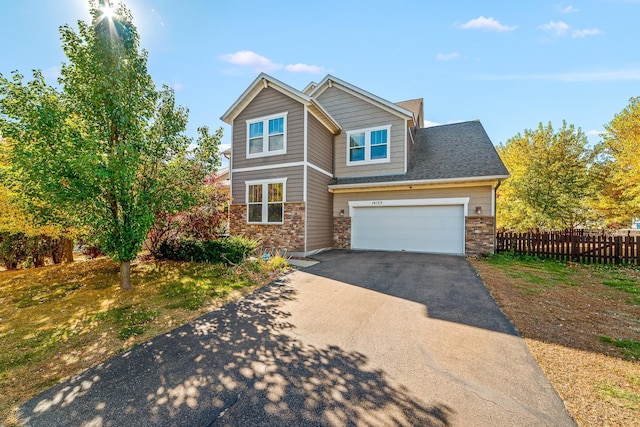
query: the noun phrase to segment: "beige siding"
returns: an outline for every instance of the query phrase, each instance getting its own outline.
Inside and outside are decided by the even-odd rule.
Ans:
[[[265,88],[256,97],[238,116],[234,121],[232,130],[233,138],[232,165],[233,169],[292,162],[303,161],[304,157],[303,151],[304,119],[304,106],[297,101],[271,88]],[[245,121],[284,112],[288,112],[286,120],[287,126],[286,132],[287,144],[286,154],[246,159],[247,149],[247,125]]]
[[[333,173],[333,134],[323,126],[315,117],[308,113],[308,138],[307,147],[308,151],[307,158],[310,163],[319,167],[328,172]]]
[[[342,131],[335,139],[335,174],[337,178],[351,177],[389,175],[403,174],[405,158],[404,149],[406,131],[405,120],[334,86],[325,90],[318,98],[319,104],[342,126]],[[347,156],[347,131],[362,129],[391,125],[390,148],[390,162],[365,165],[347,166],[346,162]]]
[[[480,206],[482,210],[482,216],[491,216],[491,208],[492,190],[490,185],[485,186],[462,187],[439,188],[414,190],[384,191],[363,192],[355,193],[338,193],[334,194],[334,202],[333,215],[338,217],[341,210],[344,210],[344,216],[349,216],[349,201],[362,201],[414,199],[449,198],[470,197],[467,216],[478,216],[475,212],[476,206]]]
[[[318,249],[333,247],[333,221],[331,213],[332,207],[332,195],[328,190],[328,185],[331,180],[331,178],[309,167],[308,172],[308,183],[307,222],[307,251],[312,251]]]
[[[243,172],[234,172],[232,186],[232,204],[242,204],[246,203],[246,181],[287,178],[286,185],[286,192],[285,196],[286,202],[303,202],[303,166],[296,166],[294,167],[278,168],[263,170]]]

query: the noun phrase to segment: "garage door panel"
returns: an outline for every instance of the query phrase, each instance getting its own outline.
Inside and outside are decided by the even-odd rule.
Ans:
[[[464,217],[463,206],[459,205],[452,206],[383,206],[354,208],[352,214],[352,248],[357,249],[391,250],[456,254],[464,254]]]

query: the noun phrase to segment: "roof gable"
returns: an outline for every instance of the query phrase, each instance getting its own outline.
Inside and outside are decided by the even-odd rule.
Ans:
[[[267,88],[271,88],[307,106],[310,113],[316,117],[322,124],[334,134],[338,134],[341,129],[335,120],[319,105],[309,96],[302,92],[264,73],[260,73],[258,76],[221,117],[224,122],[231,125],[235,119],[258,95],[261,91]]]
[[[331,75],[328,75],[309,92],[311,98],[316,99],[326,90],[331,87],[336,87],[350,94],[374,105],[397,116],[408,120],[410,127],[414,125],[413,121],[414,115],[411,111],[351,84],[335,77]]]
[[[423,115],[423,98],[418,98],[416,99],[408,100],[395,103],[397,105],[413,113],[414,121],[417,122],[418,127],[422,127],[422,123],[420,123],[421,119]]]

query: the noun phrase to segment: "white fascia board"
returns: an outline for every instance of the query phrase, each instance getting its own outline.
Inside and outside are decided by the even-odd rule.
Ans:
[[[400,186],[407,186],[425,184],[440,184],[449,183],[472,182],[503,180],[509,177],[509,175],[496,175],[494,176],[468,177],[443,179],[423,180],[391,181],[387,182],[358,183],[356,184],[339,184],[329,185],[329,191],[344,189],[361,188],[389,187]]]
[[[233,121],[248,104],[266,87],[270,87],[306,105],[311,102],[311,98],[305,94],[294,88],[262,72],[258,76],[240,96],[225,113],[221,116],[221,120],[226,123],[231,125]]]
[[[342,128],[324,108],[318,103],[314,100],[310,100],[312,101],[306,106],[309,108],[309,112],[325,126],[333,135],[337,135],[341,132]]]
[[[313,81],[312,81],[301,91],[304,93],[308,95],[317,87],[317,83]]]

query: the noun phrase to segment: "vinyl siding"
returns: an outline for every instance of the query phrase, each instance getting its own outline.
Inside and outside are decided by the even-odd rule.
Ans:
[[[328,172],[333,173],[333,134],[328,130],[314,117],[310,114],[308,114],[308,138],[307,147],[308,151],[307,158],[310,163]]]
[[[344,210],[345,216],[349,216],[349,201],[397,200],[408,199],[454,198],[463,197],[469,197],[468,211],[465,215],[472,216],[480,216],[475,214],[475,206],[481,206],[482,210],[482,216],[491,216],[491,208],[492,190],[490,185],[485,186],[463,187],[436,188],[430,189],[387,191],[379,191],[352,193],[337,193],[333,195],[334,199],[333,216],[339,216],[340,210]]]
[[[232,195],[232,204],[246,204],[246,181],[251,181],[272,179],[287,178],[285,200],[287,202],[303,202],[303,166],[289,167],[264,170],[241,172],[233,172]]]
[[[331,213],[332,207],[332,195],[328,190],[328,185],[332,179],[329,177],[309,167],[308,172],[308,198],[306,214],[307,214],[307,228],[306,232],[307,238],[307,251],[325,248],[329,248],[333,246],[333,221]]]
[[[319,104],[342,126],[342,132],[335,137],[335,176],[339,178],[404,174],[404,147],[406,131],[405,126],[405,120],[370,103],[354,96],[336,87],[326,89],[318,98]],[[347,157],[347,131],[363,129],[391,124],[390,147],[390,162],[365,165],[357,165],[347,166],[346,161]]]
[[[242,112],[236,118],[233,123],[232,133],[233,137],[232,164],[233,169],[300,161],[304,160],[303,132],[304,128],[304,106],[299,102],[271,88],[267,88],[262,90]],[[284,112],[288,113],[286,119],[287,126],[286,135],[287,142],[286,154],[246,159],[247,149],[247,125],[245,121]]]

